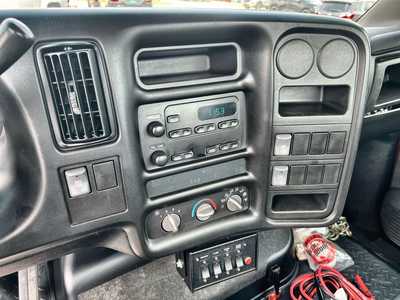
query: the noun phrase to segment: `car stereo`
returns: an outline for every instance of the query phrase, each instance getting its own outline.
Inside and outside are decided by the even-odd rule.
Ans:
[[[245,99],[243,92],[234,93],[160,103],[143,105],[139,107],[139,127],[143,159],[147,170],[151,170],[223,154],[242,149],[246,147],[246,136],[245,132],[246,124]]]

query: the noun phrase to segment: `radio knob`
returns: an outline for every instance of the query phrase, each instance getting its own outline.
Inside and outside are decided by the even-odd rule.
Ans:
[[[179,229],[179,225],[180,227],[181,220],[180,216],[174,213],[170,213],[172,214],[167,214],[163,219],[161,225],[162,229],[167,232],[177,232]]]
[[[165,133],[165,127],[161,122],[157,121],[154,121],[147,125],[147,131],[150,136],[156,137],[160,137],[164,135]]]
[[[232,194],[228,199],[226,204],[227,208],[230,212],[234,212],[239,211],[243,209],[243,200],[240,194]]]
[[[164,151],[158,150],[154,152],[153,153],[150,158],[151,162],[155,165],[160,166],[165,166],[168,161],[168,156]]]
[[[207,221],[210,217],[214,215],[215,211],[214,207],[210,204],[206,202],[199,205],[196,210],[196,218],[200,221]]]

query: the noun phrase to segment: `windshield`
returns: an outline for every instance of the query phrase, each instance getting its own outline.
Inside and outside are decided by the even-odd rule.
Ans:
[[[100,7],[107,8],[125,8],[144,7],[167,8],[189,8],[236,9],[241,9],[263,11],[280,11],[328,15],[352,19],[354,20],[366,12],[377,0],[352,0],[346,1],[312,0],[0,0],[0,8],[6,9],[23,8],[49,8],[53,9],[60,8],[96,8]]]

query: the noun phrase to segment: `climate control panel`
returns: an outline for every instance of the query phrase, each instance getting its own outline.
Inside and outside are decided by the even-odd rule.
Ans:
[[[243,92],[233,93],[197,98],[142,105],[139,108],[139,129],[143,159],[147,170],[154,170],[164,167],[202,159],[212,156],[224,154],[246,148],[246,116]]]
[[[148,235],[152,238],[157,238],[172,233],[190,229],[205,223],[247,210],[249,206],[249,197],[247,187],[243,186],[237,186],[228,188],[212,193],[193,198],[178,204],[155,210],[147,217],[147,229]]]

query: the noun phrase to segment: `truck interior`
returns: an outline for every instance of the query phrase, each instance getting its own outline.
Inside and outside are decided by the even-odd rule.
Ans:
[[[76,9],[58,8],[24,9],[0,9],[0,300],[146,299],[396,299],[400,294],[400,0],[380,0],[356,20],[319,14],[256,10],[133,7]],[[340,220],[346,216],[352,236],[335,242],[353,258],[354,264],[342,272],[348,279],[359,273],[373,298],[293,297],[290,287],[296,277],[310,270],[296,256],[293,229],[326,227]]]

